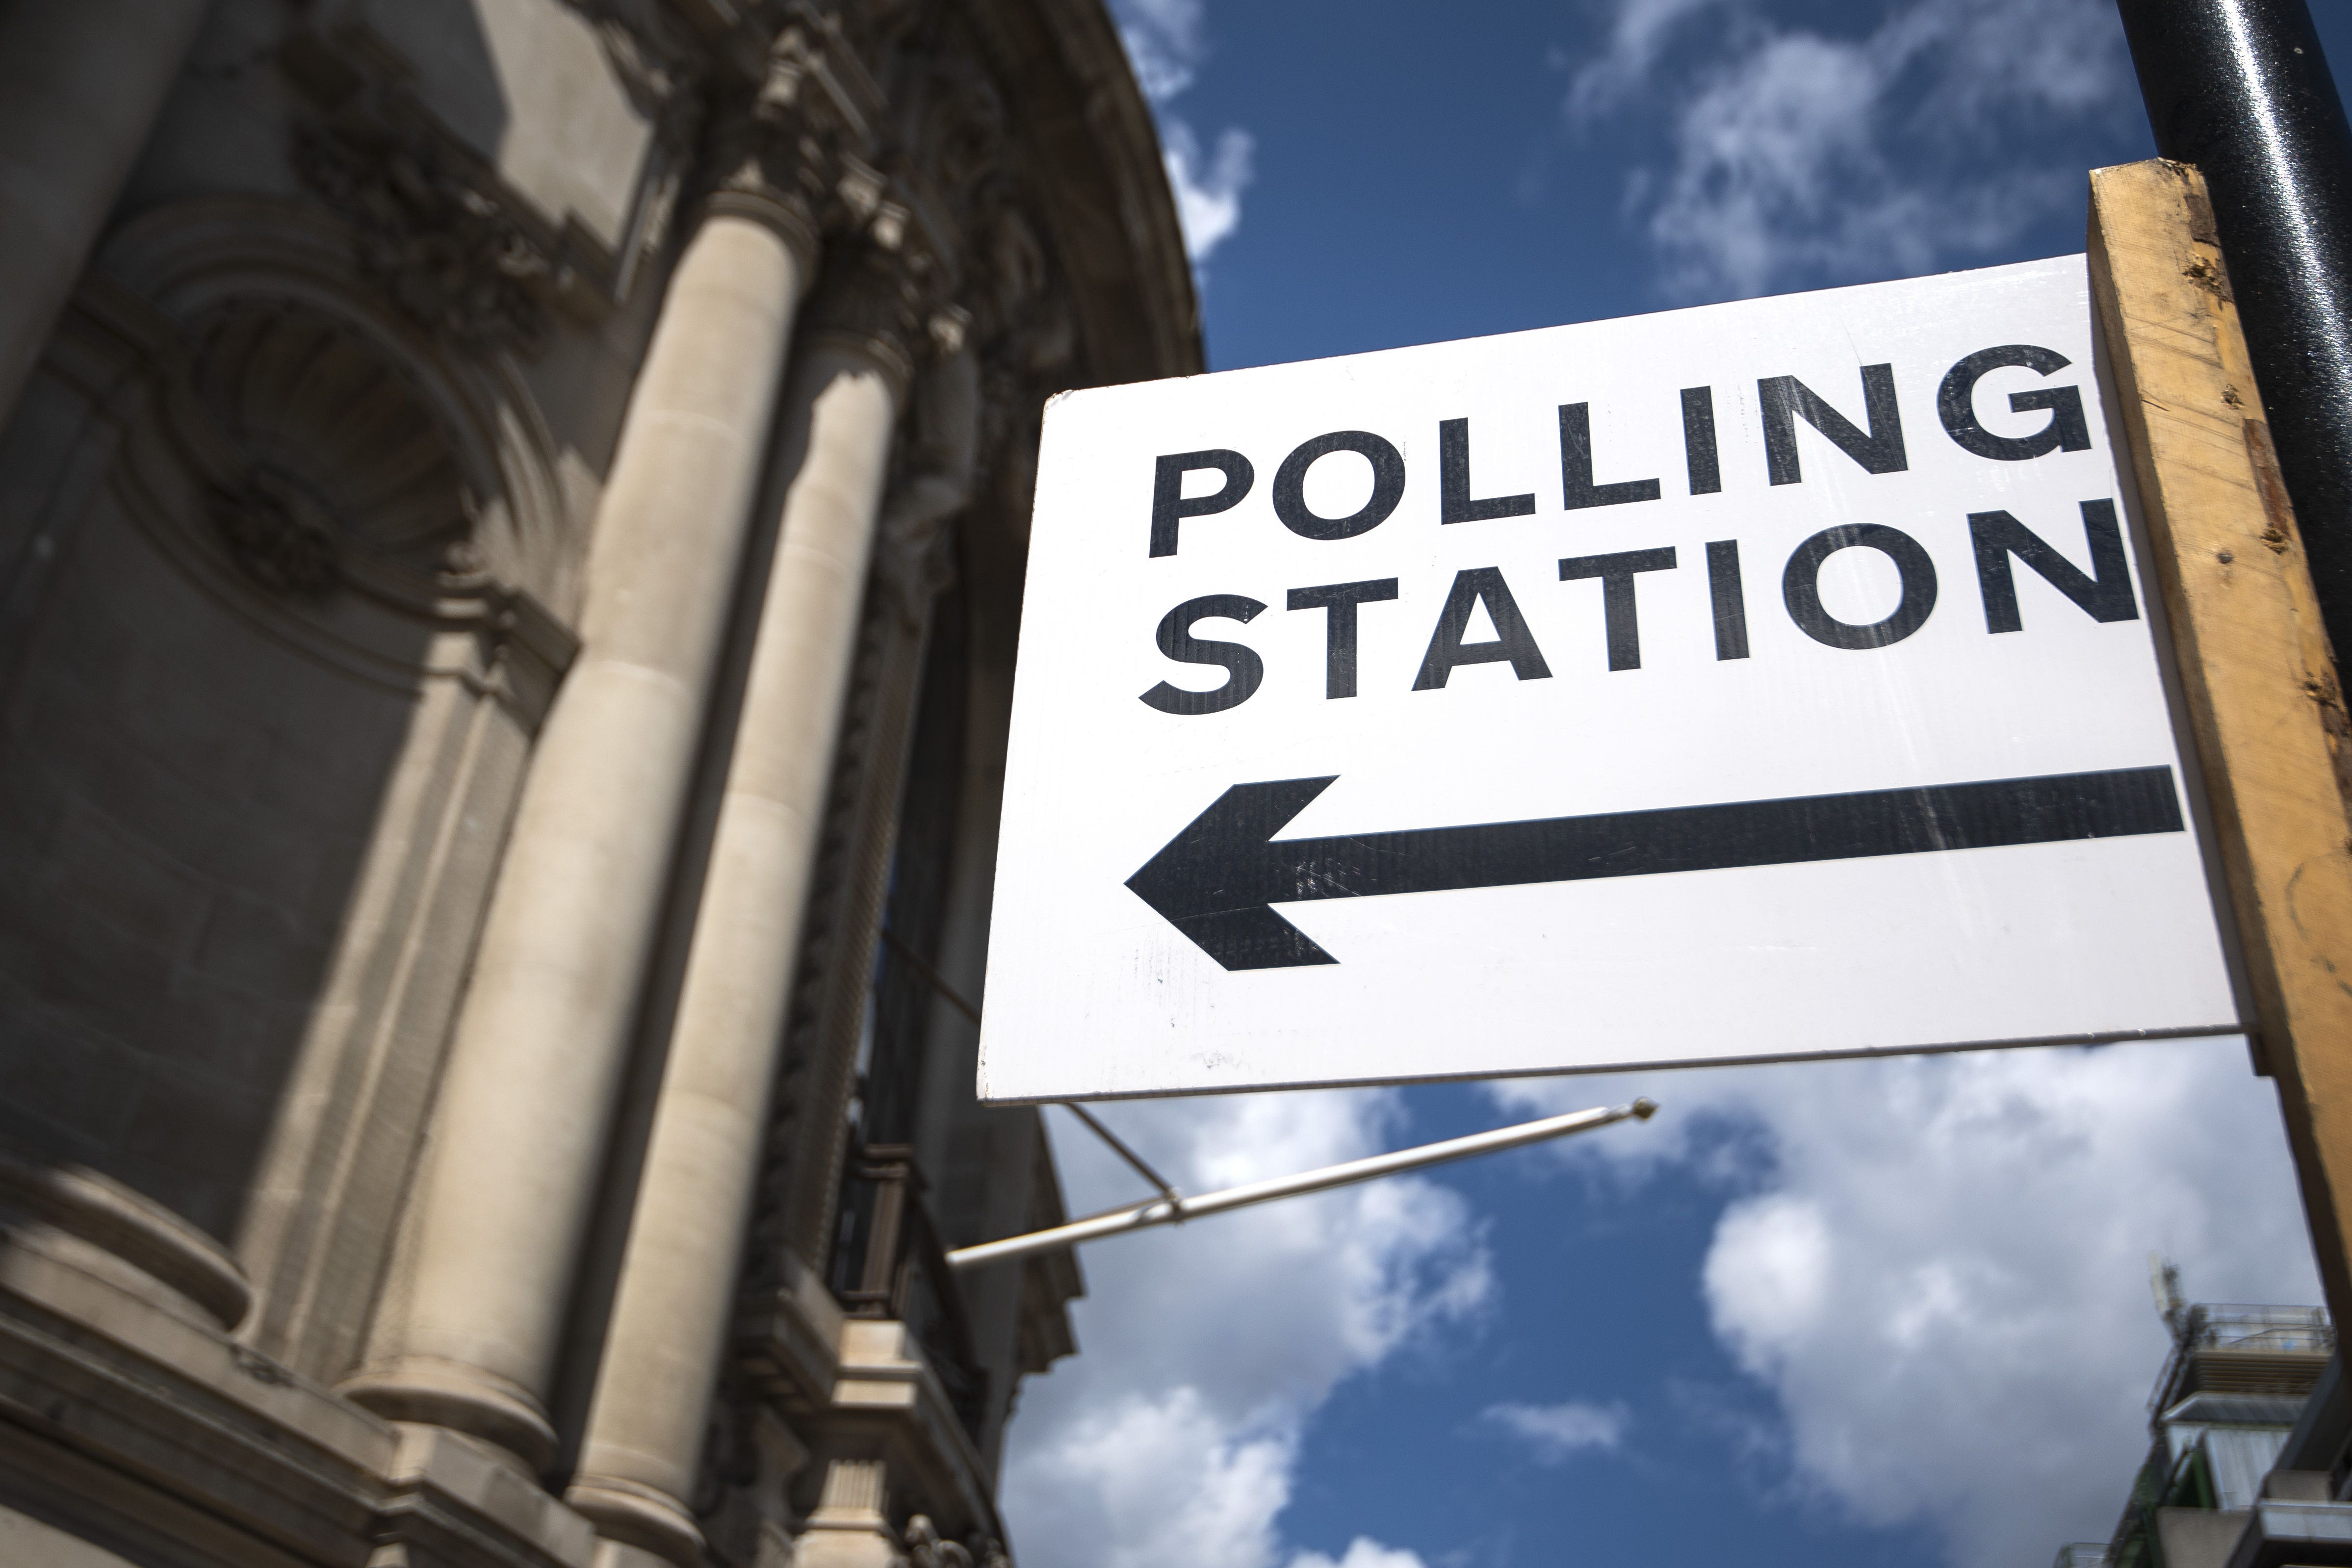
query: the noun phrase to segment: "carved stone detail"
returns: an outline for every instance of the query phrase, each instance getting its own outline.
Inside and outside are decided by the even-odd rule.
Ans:
[[[862,243],[835,246],[805,317],[811,335],[845,337],[866,348],[895,377],[902,402],[920,363],[939,353],[952,353],[962,347],[964,314],[942,304],[943,272],[936,257],[925,251],[890,244],[887,230]]]
[[[861,231],[872,225],[883,204],[886,181],[871,162],[874,114],[881,100],[878,88],[828,20],[813,13],[782,30],[768,52],[764,73],[752,89],[724,105],[714,120],[708,149],[709,204],[713,210],[740,210],[778,224],[813,254],[820,233]]]
[[[746,1388],[722,1389],[704,1447],[696,1505],[698,1522],[713,1554],[737,1568],[790,1568],[793,1556],[789,1483],[808,1464],[809,1451],[783,1421]]]
[[[917,385],[913,402],[895,453],[893,483],[880,518],[874,570],[878,582],[909,630],[919,630],[934,600],[953,579],[952,556],[948,545],[950,525],[971,500],[977,471],[982,419],[980,367],[976,355],[962,349],[928,366]]]
[[[996,484],[999,503],[1013,517],[1026,517],[1034,487],[1036,444],[1044,404],[1050,396],[1073,385],[1077,358],[1076,328],[1044,245],[1008,180],[996,180],[982,189],[976,201],[976,237],[966,298],[974,312],[976,339],[982,345],[978,485]]]
[[[916,1514],[909,1519],[904,1532],[908,1568],[974,1568],[974,1555],[961,1543],[942,1540],[931,1520],[924,1514]]]
[[[748,204],[768,204],[804,245],[814,240],[840,160],[841,128],[824,94],[812,89],[805,41],[797,30],[789,30],[776,44],[765,79],[749,99],[728,105],[713,121],[708,157],[711,178],[710,205],[717,211]]]
[[[696,113],[694,87],[698,75],[692,47],[681,34],[673,12],[660,0],[566,0],[572,9],[596,23],[604,53],[635,103],[658,127],[667,119]]]
[[[360,265],[417,324],[468,349],[511,349],[530,355],[543,344],[551,321],[536,290],[553,281],[552,259],[490,197],[449,169],[431,143],[386,132],[369,137],[327,124],[313,124],[297,132],[293,163],[302,180],[355,225]]]
[[[217,493],[212,513],[218,531],[238,566],[264,589],[295,598],[314,599],[327,595],[339,580],[341,547],[335,530],[323,520],[316,505],[264,471],[257,470],[250,484],[240,490]]]
[[[831,1259],[856,1042],[896,837],[896,804],[908,747],[919,673],[919,645],[891,607],[869,597],[860,625],[819,841],[767,1150],[744,1275],[750,1291],[770,1288],[789,1275],[788,1252],[822,1277]]]
[[[1003,99],[983,68],[966,55],[936,56],[925,61],[919,89],[912,93],[907,146],[906,183],[940,205],[950,218],[961,218],[985,180],[1002,168],[1007,133],[1007,118]]]
[[[706,111],[706,90],[695,51],[679,34],[672,14],[659,0],[570,0],[576,9],[596,20],[604,53],[635,105],[651,120],[657,154],[654,174],[640,213],[633,254],[620,258],[612,291],[614,299],[625,297],[642,259],[658,255],[667,239],[686,176],[693,165],[697,141]]]
[[[481,570],[481,553],[469,536],[475,507],[449,454],[449,441],[414,387],[364,335],[316,311],[272,301],[248,300],[231,304],[213,316],[192,360],[191,391],[245,465],[243,474],[216,489],[210,513],[215,530],[240,569],[262,588],[291,598],[318,600],[357,575],[383,590],[404,582],[412,598],[429,602],[453,581]],[[330,455],[357,450],[369,455],[330,462]]]
[[[1045,397],[1066,384],[1076,338],[1067,312],[1054,302],[1052,265],[1006,165],[1008,137],[1004,100],[988,73],[970,52],[937,48],[902,60],[897,78],[905,83],[901,141],[882,161],[891,172],[856,247],[835,255],[826,289],[811,308],[812,328],[861,338],[912,376],[912,396],[878,538],[876,580],[908,625],[918,627],[951,573],[947,531],[998,466],[992,459],[1033,442]],[[1028,465],[1021,462],[1018,485],[1028,487]]]
[[[360,267],[424,328],[465,349],[536,353],[551,328],[551,302],[593,319],[628,295],[642,259],[663,245],[704,108],[697,51],[657,0],[566,0],[589,22],[619,90],[651,129],[651,149],[620,235],[594,235],[561,214],[541,214],[490,166],[488,151],[469,145],[418,98],[415,68],[352,9],[326,10],[288,39],[278,60],[321,111],[297,120],[290,162],[301,182],[354,225]]]
[[[910,1517],[903,1532],[908,1568],[1012,1568],[1011,1560],[1000,1542],[985,1533],[975,1533],[964,1542],[943,1539],[931,1520],[919,1512]]]

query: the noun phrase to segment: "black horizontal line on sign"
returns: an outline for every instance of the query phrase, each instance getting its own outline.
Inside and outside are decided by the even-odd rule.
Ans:
[[[1336,780],[1334,776],[1234,785],[1125,883],[1228,971],[1337,963],[1335,958],[1267,905],[1275,904],[1875,857],[2182,831],[2184,822],[2168,766],[1276,841],[1274,836]]]

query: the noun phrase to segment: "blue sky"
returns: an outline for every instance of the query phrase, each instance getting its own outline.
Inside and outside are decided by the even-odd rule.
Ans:
[[[1646,1092],[1668,1107],[1652,1124],[1089,1249],[1076,1322],[1084,1354],[1025,1388],[1005,1479],[1007,1515],[1025,1568],[1521,1568],[1540,1564],[1685,1562],[2042,1568],[2063,1541],[2106,1536],[2147,1440],[2143,1403],[2166,1344],[2147,1286],[2149,1252],[2171,1256],[2200,1300],[2317,1299],[2271,1086],[2250,1074],[2242,1041],[2218,1040],[1444,1087],[1118,1104],[1104,1113],[1191,1191]],[[1211,365],[1227,369],[2079,251],[2084,170],[2152,152],[2109,0],[1495,0],[1483,5],[1118,0],[1130,52],[1155,102],[1203,290]],[[1055,1127],[1075,1211],[1129,1197],[1134,1180],[1070,1126]],[[2352,65],[2352,0],[2315,0],[2333,57]]]

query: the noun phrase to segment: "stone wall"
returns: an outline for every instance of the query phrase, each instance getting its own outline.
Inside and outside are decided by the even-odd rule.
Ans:
[[[1056,1218],[1060,1197],[1035,1113],[973,1104],[971,1063],[1038,410],[1055,390],[1199,369],[1190,281],[1148,117],[1098,0],[98,0],[0,14],[0,1543],[27,1564],[194,1563],[947,1564],[1003,1551],[992,1479],[1018,1378],[1068,1351],[1069,1260],[956,1282],[938,1250]]]

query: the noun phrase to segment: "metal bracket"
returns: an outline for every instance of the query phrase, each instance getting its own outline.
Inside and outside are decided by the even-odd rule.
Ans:
[[[1458,1159],[1586,1132],[1629,1119],[1647,1120],[1658,1106],[1643,1097],[1629,1103],[1568,1113],[1227,1189],[1183,1199],[1083,1111],[1077,1113],[1161,1189],[1163,1196],[1039,1231],[957,1249],[946,1255],[950,1268],[959,1271],[1074,1246],[1077,1243],[1359,1182]]]
[[[1093,1133],[1158,1190],[1161,1199],[1175,1208],[1175,1220],[1181,1223],[1183,1217],[1183,1199],[1180,1192],[1139,1155],[1078,1103],[1052,1102],[1073,1113]],[[1103,1213],[1121,1213],[1133,1205],[1125,1205]]]

